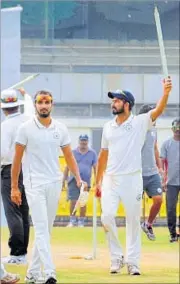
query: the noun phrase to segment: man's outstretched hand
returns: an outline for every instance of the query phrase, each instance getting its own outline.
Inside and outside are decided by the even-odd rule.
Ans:
[[[26,93],[26,92],[24,88],[22,87],[18,89],[17,89],[21,94],[23,97]]]
[[[21,193],[19,189],[17,188],[12,188],[11,191],[11,201],[17,205],[18,206],[20,206],[22,202]]]
[[[163,82],[164,94],[168,95],[171,91],[172,89],[172,81],[170,75],[168,78],[163,80]]]

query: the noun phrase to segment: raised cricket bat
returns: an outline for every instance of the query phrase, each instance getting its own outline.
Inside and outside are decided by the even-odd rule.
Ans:
[[[34,74],[27,77],[21,81],[10,87],[10,89],[16,89],[21,87],[26,83],[34,79],[41,74],[38,73],[36,74]]]
[[[154,13],[156,27],[157,31],[157,35],[159,44],[161,60],[163,72],[164,78],[166,79],[168,78],[168,74],[167,59],[166,57],[164,44],[162,30],[161,26],[160,17],[157,6],[155,6]]]

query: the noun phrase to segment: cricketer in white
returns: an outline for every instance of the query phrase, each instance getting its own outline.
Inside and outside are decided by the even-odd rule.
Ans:
[[[118,273],[125,264],[123,252],[118,240],[118,236],[115,218],[119,203],[121,200],[125,208],[126,216],[126,252],[128,272],[131,275],[140,275],[140,267],[141,231],[140,227],[141,207],[141,202],[143,189],[142,176],[142,172],[141,151],[145,140],[146,134],[152,123],[165,109],[172,86],[170,77],[163,82],[164,94],[155,108],[148,113],[136,116],[132,115],[131,110],[135,102],[133,95],[127,91],[108,92],[108,96],[112,99],[112,113],[117,116],[111,121],[105,124],[102,136],[102,143],[97,165],[96,186],[96,196],[101,198],[102,214],[101,219],[107,236],[111,258],[111,264],[110,273]]]
[[[25,173],[24,182],[26,194],[30,210],[35,232],[35,242],[32,260],[28,269],[26,279],[26,283],[38,283],[41,277],[41,263],[44,269],[43,278],[43,283],[52,284],[57,282],[56,278],[55,267],[52,258],[50,243],[50,234],[56,214],[59,199],[62,188],[62,182],[63,176],[59,166],[60,146],[62,150],[68,167],[74,175],[79,188],[82,183],[80,176],[78,167],[70,146],[70,137],[67,128],[64,124],[57,121],[51,118],[51,113],[53,101],[52,94],[43,90],[36,93],[35,98],[35,102],[36,116],[22,125],[19,130],[16,140],[15,154],[12,166],[12,184],[11,199],[17,204],[21,204],[21,197],[17,182],[22,158],[25,152],[25,159],[23,167]]]

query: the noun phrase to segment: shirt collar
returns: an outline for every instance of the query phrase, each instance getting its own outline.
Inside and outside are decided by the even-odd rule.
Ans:
[[[36,116],[34,116],[34,120],[36,124],[38,127],[39,128],[43,129],[43,128],[47,129],[51,129],[55,127],[55,124],[53,119],[51,120],[51,124],[47,127],[46,127],[40,123],[40,122]]]
[[[111,122],[111,126],[114,127],[119,127],[123,125],[125,125],[131,122],[134,117],[135,116],[131,113],[127,120],[125,121],[121,124],[117,124],[116,120],[117,116],[115,116],[115,117]]]
[[[7,119],[20,115],[21,115],[20,111],[17,112],[12,114],[7,115],[6,118]]]

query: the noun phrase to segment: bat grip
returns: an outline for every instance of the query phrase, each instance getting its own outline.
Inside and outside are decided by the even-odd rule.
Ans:
[[[83,182],[81,182],[80,191],[81,192],[83,192],[85,187]]]

